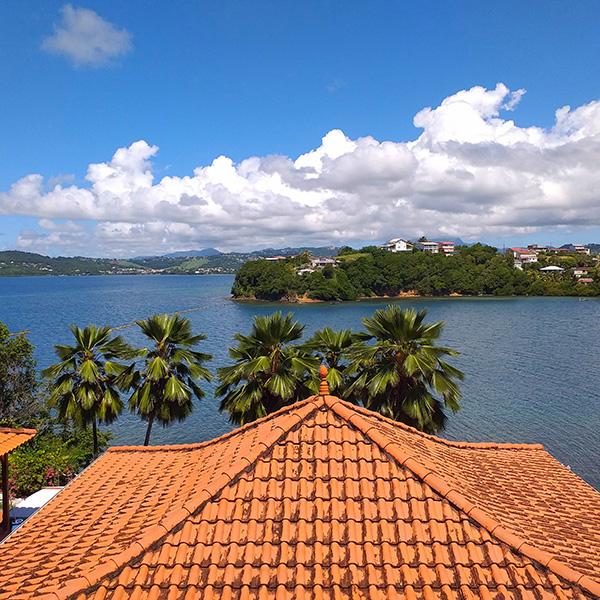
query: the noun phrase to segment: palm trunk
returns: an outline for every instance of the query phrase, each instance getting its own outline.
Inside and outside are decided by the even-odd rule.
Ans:
[[[95,460],[98,456],[98,443],[97,426],[96,419],[95,416],[92,423],[93,429],[93,450],[94,458]]]
[[[150,435],[152,426],[153,425],[154,415],[151,415],[149,419],[145,438],[144,445],[144,446],[148,446],[149,444]]]

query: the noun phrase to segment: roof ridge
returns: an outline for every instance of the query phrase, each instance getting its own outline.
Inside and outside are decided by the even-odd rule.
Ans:
[[[182,444],[166,444],[155,446],[123,445],[121,446],[109,446],[105,452],[147,452],[171,450],[194,450],[211,446],[219,443],[231,437],[242,435],[246,431],[258,427],[265,422],[284,415],[299,408],[308,403],[313,401],[317,396],[312,396],[301,401],[286,406],[271,414],[236,428],[217,437],[201,442],[197,442]]]
[[[339,399],[344,403],[349,404],[358,412],[368,417],[377,419],[383,422],[400,428],[424,438],[443,445],[460,448],[487,449],[516,449],[545,450],[544,445],[537,443],[492,442],[472,442],[448,440],[448,439],[424,432],[404,423],[396,421],[379,413],[370,410],[364,407],[352,405],[346,401]]]
[[[0,427],[0,433],[26,434],[37,434],[37,430],[32,428],[18,428],[4,427]]]
[[[87,573],[70,580],[57,590],[40,596],[38,600],[67,600],[99,584],[103,579],[120,570],[140,556],[194,513],[204,504],[229,484],[242,472],[251,466],[293,428],[307,418],[324,404],[324,397],[313,396],[293,406],[296,410],[281,423],[276,424],[270,435],[258,441],[256,448],[247,456],[242,456],[228,469],[197,492],[180,508],[174,511],[155,525],[148,528],[138,540],[133,541],[127,549],[90,569]],[[283,409],[260,420],[260,422],[282,416]]]
[[[485,529],[496,538],[532,560],[541,564],[559,577],[571,584],[575,585],[600,598],[600,583],[588,576],[575,570],[548,552],[537,548],[521,537],[512,533],[503,525],[467,499],[459,490],[454,489],[443,479],[434,472],[435,466],[416,459],[397,444],[378,431],[376,425],[368,422],[361,413],[355,410],[354,406],[333,396],[324,396],[325,404],[343,419],[359,430],[404,467],[408,469],[448,501]]]

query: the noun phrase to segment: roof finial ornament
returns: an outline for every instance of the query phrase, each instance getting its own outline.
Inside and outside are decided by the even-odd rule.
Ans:
[[[319,389],[319,395],[329,395],[329,389],[328,384],[326,379],[328,374],[327,368],[323,364],[319,370],[319,374],[321,381]]]

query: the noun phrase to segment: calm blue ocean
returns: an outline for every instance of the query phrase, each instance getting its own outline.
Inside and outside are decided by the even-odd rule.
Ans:
[[[571,298],[448,298],[397,300],[405,307],[428,308],[430,321],[446,321],[442,342],[462,353],[453,363],[466,373],[461,412],[451,415],[444,436],[455,440],[542,443],[550,453],[600,490],[600,368],[600,301]],[[373,315],[374,310],[385,306],[390,301],[366,301],[344,304],[278,305],[228,301],[233,276],[106,276],[94,277],[0,278],[0,319],[13,331],[30,330],[40,370],[55,361],[52,344],[73,342],[69,324],[123,325],[150,315],[205,306],[205,309],[189,313],[195,331],[209,335],[202,349],[215,355],[209,366],[213,372],[227,362],[227,349],[235,332],[248,333],[254,314],[269,314],[275,310],[292,311],[305,326],[307,335],[322,327],[361,329],[361,317]],[[203,402],[197,402],[193,415],[183,423],[153,430],[151,444],[198,442],[213,438],[231,429],[226,416],[218,413],[218,401],[212,397],[213,385]],[[143,440],[145,425],[131,414],[124,414],[111,428],[115,444],[140,444]],[[122,330],[123,336],[134,345],[145,344],[136,326]]]

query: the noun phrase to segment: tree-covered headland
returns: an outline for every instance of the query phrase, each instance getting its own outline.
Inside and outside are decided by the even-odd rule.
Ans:
[[[247,262],[238,270],[232,290],[233,297],[273,301],[292,301],[303,298],[312,300],[335,301],[374,297],[394,297],[406,294],[433,296],[463,295],[530,296],[592,296],[600,294],[597,262],[594,256],[585,255],[540,253],[537,264],[524,265],[523,270],[515,268],[512,254],[499,254],[496,248],[480,244],[470,246],[459,246],[455,255],[434,254],[417,251],[395,253],[372,246],[357,251],[345,246],[339,251],[336,264],[314,269],[310,268],[310,258],[306,254],[276,262],[261,259]],[[579,265],[592,267],[587,278],[594,278],[592,283],[580,283],[572,270]],[[563,272],[545,273],[539,269],[551,265],[561,266]]]

